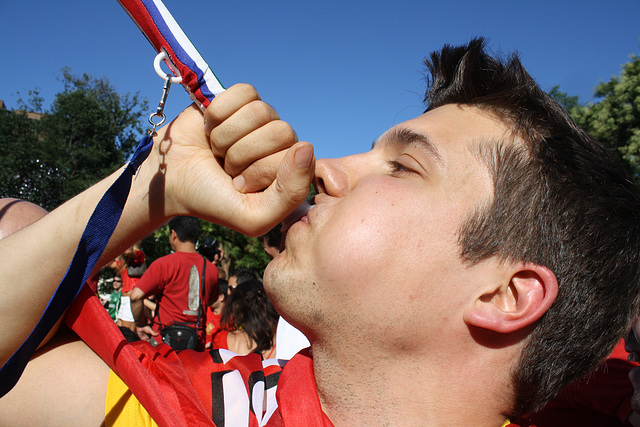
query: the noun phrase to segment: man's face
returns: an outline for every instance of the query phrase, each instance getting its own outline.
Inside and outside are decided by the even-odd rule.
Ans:
[[[117,290],[121,289],[122,285],[122,280],[120,276],[115,276],[113,279],[113,289],[117,291]]]
[[[340,159],[318,161],[316,168],[317,195],[314,208],[290,228],[285,237],[285,250],[269,264],[265,276],[265,285],[277,309],[311,338],[323,339],[323,332],[340,334],[354,329],[375,340],[374,331],[384,329],[383,336],[396,337],[411,331],[415,338],[426,339],[424,326],[436,321],[440,336],[450,321],[459,318],[468,296],[474,296],[474,281],[480,280],[477,269],[463,264],[459,256],[458,231],[462,221],[477,207],[492,199],[492,181],[488,170],[472,149],[480,144],[504,139],[507,130],[502,124],[476,108],[448,104],[397,126],[381,136],[371,151]]]

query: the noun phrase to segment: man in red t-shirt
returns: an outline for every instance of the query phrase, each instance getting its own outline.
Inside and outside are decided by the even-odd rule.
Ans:
[[[204,327],[206,315],[206,308],[217,296],[218,271],[216,267],[196,251],[196,243],[200,232],[199,221],[196,217],[178,216],[169,221],[169,241],[174,253],[162,257],[153,262],[132,290],[130,296],[138,334],[143,339],[161,341],[158,337],[164,327],[176,324],[185,324],[198,330],[198,349],[204,349]],[[146,319],[142,307],[142,299],[150,295],[156,295],[157,305],[154,319]],[[205,278],[202,282],[203,270]]]

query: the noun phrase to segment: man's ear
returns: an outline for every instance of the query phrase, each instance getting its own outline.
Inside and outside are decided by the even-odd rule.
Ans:
[[[512,265],[509,283],[498,284],[493,291],[482,295],[476,300],[474,305],[468,308],[464,313],[464,321],[469,325],[501,333],[509,333],[517,331],[535,323],[546,312],[557,297],[558,287],[555,275],[546,267],[530,263],[519,263]]]

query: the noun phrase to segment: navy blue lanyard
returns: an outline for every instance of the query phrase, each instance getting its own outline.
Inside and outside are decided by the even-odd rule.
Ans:
[[[51,329],[77,295],[82,287],[89,277],[112,235],[118,223],[130,191],[132,179],[139,167],[149,154],[153,145],[153,137],[149,135],[142,138],[131,160],[126,166],[122,173],[102,197],[89,220],[81,238],[72,261],[64,277],[61,281],[37,324],[29,336],[20,347],[0,369],[0,397],[10,391],[17,382],[30,358]]]

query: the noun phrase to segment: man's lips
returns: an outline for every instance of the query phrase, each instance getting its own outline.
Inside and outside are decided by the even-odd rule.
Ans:
[[[284,233],[290,228],[292,224],[296,222],[310,211],[314,207],[308,203],[309,202],[304,201],[301,205],[296,208],[282,223],[281,231]]]
[[[307,214],[314,206],[305,201],[301,205],[296,208],[292,213],[283,220],[281,230],[282,234],[282,238],[280,247],[280,251],[284,250],[286,235],[289,229],[293,224],[297,222]]]

